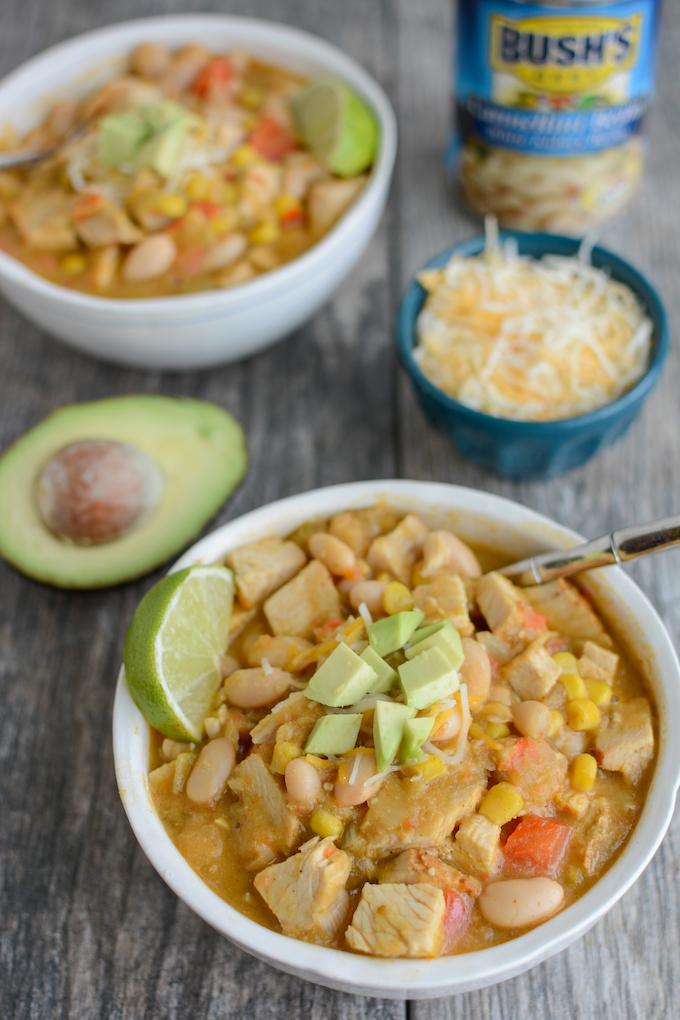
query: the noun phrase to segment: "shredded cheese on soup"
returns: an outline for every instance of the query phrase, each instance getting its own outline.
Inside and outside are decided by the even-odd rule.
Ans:
[[[423,272],[418,279],[429,295],[417,321],[418,344],[414,354],[424,374],[441,390],[470,407],[498,417],[534,421],[561,419],[589,412],[616,399],[642,377],[648,364],[653,327],[633,291],[590,263],[590,243],[585,241],[577,258],[547,255],[537,260],[518,255],[515,243],[498,243],[493,226],[488,231],[485,252],[475,257],[454,256],[443,269]]]

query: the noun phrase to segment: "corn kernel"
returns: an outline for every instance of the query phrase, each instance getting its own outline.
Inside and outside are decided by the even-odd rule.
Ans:
[[[264,245],[273,243],[279,239],[280,235],[280,231],[278,225],[272,222],[265,221],[259,224],[250,231],[249,236],[250,243],[254,245]]]
[[[483,815],[494,824],[501,826],[517,816],[524,806],[524,801],[518,789],[513,784],[506,782],[501,782],[491,788],[482,799],[478,812]]]
[[[289,216],[302,213],[302,205],[299,199],[292,195],[284,192],[275,199],[274,207],[277,214],[282,220]]]
[[[581,698],[568,702],[566,709],[568,726],[577,731],[585,731],[593,729],[599,725],[601,717],[600,709],[592,700]]]
[[[220,236],[231,232],[237,226],[237,218],[234,212],[230,210],[224,210],[210,218],[208,224],[210,231],[214,234]]]
[[[564,673],[560,679],[569,699],[571,700],[587,698],[587,689],[584,680],[575,672],[573,673]]]
[[[612,690],[610,686],[602,681],[591,679],[586,679],[585,683],[588,697],[599,707],[606,707],[610,703],[612,696]]]
[[[180,218],[185,214],[188,208],[188,203],[185,197],[177,194],[165,193],[160,196],[157,203],[157,208],[159,212],[166,216],[174,218]]]
[[[63,272],[73,276],[81,274],[85,270],[87,263],[84,256],[77,254],[71,254],[63,257],[60,262],[60,266]]]
[[[311,754],[304,755],[305,761],[314,767],[321,770],[325,770],[332,766],[328,759]]]
[[[239,95],[239,102],[245,107],[250,110],[255,110],[259,109],[263,102],[264,96],[261,90],[253,87],[247,87]]]
[[[550,713],[550,720],[547,735],[550,737],[554,736],[564,725],[564,718],[561,712],[554,708]]]
[[[341,820],[330,812],[322,809],[318,809],[312,815],[310,819],[310,826],[315,833],[323,838],[329,837],[336,838],[342,834],[344,826]]]
[[[595,758],[591,755],[587,753],[583,753],[576,756],[573,760],[570,766],[570,782],[573,789],[581,793],[586,793],[590,791],[594,784],[597,773],[597,763]]]
[[[429,755],[424,760],[407,766],[403,771],[410,776],[420,775],[426,780],[430,780],[446,772],[446,765],[441,759],[434,755]]]
[[[271,768],[273,772],[284,775],[287,764],[294,759],[302,755],[302,749],[297,745],[289,741],[279,741],[275,744],[271,762]]]
[[[255,149],[251,146],[247,144],[243,144],[235,149],[230,158],[230,163],[237,168],[245,168],[256,162],[258,157]]]
[[[393,615],[399,612],[412,609],[413,605],[413,601],[411,593],[403,583],[396,581],[388,583],[383,593],[382,604],[384,611],[389,615]]]
[[[199,174],[192,174],[187,183],[185,189],[188,198],[193,202],[205,201],[211,198],[215,184],[214,178]]]
[[[482,740],[491,750],[498,750],[502,747],[493,739],[492,739],[478,723],[474,722],[470,724],[469,735],[472,739]]]
[[[552,655],[553,660],[561,669],[563,673],[576,673],[578,670],[578,665],[576,657],[572,653],[564,652],[559,652]]]
[[[507,724],[501,723],[490,722],[484,727],[488,736],[495,740],[506,737],[510,734],[510,730]]]

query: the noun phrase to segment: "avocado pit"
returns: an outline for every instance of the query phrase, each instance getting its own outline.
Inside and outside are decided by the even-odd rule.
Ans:
[[[106,439],[87,439],[66,445],[50,458],[41,470],[36,482],[36,499],[41,518],[48,529],[56,536],[80,546],[99,545],[111,542],[124,536],[157,504],[163,489],[163,477],[159,468],[146,453],[131,444]]]

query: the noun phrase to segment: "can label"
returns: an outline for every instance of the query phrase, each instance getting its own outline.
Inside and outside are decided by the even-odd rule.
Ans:
[[[460,0],[457,76],[457,106],[460,129],[464,139],[473,137],[483,144],[528,153],[558,156],[579,155],[623,145],[631,136],[639,133],[652,94],[658,5],[654,0],[627,0],[617,3],[555,8],[536,3],[520,3],[509,0]]]

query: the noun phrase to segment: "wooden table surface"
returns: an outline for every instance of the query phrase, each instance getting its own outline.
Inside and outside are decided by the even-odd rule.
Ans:
[[[318,1020],[336,1018],[513,1020],[517,1017],[669,1020],[677,1015],[680,990],[680,825],[677,820],[652,865],[616,908],[574,947],[513,981],[462,997],[410,1004],[350,997],[287,977],[241,953],[191,913],[163,884],[136,845],[115,790],[110,739],[111,705],[124,628],[149,579],[108,592],[70,594],[41,587],[2,566],[0,570],[0,1018],[206,1019],[211,1018]],[[61,347],[0,303],[0,443],[3,447],[58,404],[132,392],[180,394],[211,399],[229,408],[247,427],[252,458],[248,479],[219,517],[219,523],[278,497],[340,481],[395,476],[455,482],[504,494],[592,536],[623,524],[680,510],[679,359],[674,351],[662,382],[629,435],[590,465],[548,484],[510,484],[467,464],[426,423],[396,365],[391,339],[397,302],[410,273],[430,254],[475,232],[475,225],[455,208],[444,185],[441,159],[449,122],[452,5],[444,0],[235,0],[223,5],[192,0],[109,0],[105,7],[86,0],[2,0],[0,72],[4,73],[50,44],[108,22],[176,10],[228,10],[288,21],[317,33],[349,52],[381,80],[398,110],[402,142],[389,210],[366,256],[326,309],[285,343],[241,365],[195,374],[174,375],[109,368]],[[605,240],[635,261],[658,284],[674,324],[680,323],[680,141],[677,63],[680,46],[680,3],[666,2],[661,44],[659,97],[651,129],[651,151],[644,191],[625,219],[606,231]],[[680,558],[672,554],[640,564],[633,572],[678,639],[680,635]]]

